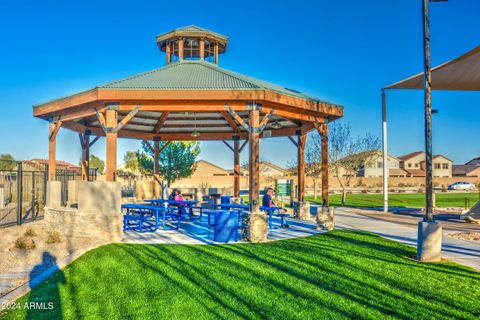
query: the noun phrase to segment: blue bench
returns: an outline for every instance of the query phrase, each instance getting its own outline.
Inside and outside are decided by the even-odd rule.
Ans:
[[[176,230],[180,227],[182,216],[178,209],[174,207],[170,208],[166,208],[159,206],[140,204],[124,204],[121,208],[126,211],[123,221],[124,222],[123,229],[125,231],[131,230],[139,232],[152,232],[157,230],[160,225],[160,219],[162,222],[162,226],[165,231],[166,227],[166,219],[169,218],[176,221]]]
[[[260,210],[265,211],[269,216],[268,222],[269,226],[269,230],[273,228],[273,224],[272,222],[273,216],[276,216],[281,218],[281,226],[283,229],[286,225],[285,220],[285,218],[290,216],[290,214],[284,213],[280,213],[280,209],[284,209],[283,208],[275,206],[272,207],[260,206]]]

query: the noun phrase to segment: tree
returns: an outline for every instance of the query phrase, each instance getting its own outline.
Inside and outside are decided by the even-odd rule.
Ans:
[[[360,170],[364,169],[367,161],[378,152],[381,146],[381,142],[380,138],[368,133],[362,136],[353,137],[351,133],[351,128],[348,123],[334,122],[329,128],[329,135],[328,139],[329,147],[329,171],[338,181],[342,189],[342,206],[345,206],[346,196],[346,186],[348,186],[352,177],[355,177]],[[321,150],[321,138],[318,135],[314,140],[316,150]]]
[[[182,178],[190,177],[196,171],[196,159],[200,152],[200,146],[199,142],[187,142],[182,141],[178,142],[172,142],[167,145],[159,155],[159,174],[165,178],[168,188],[175,181]],[[154,156],[152,150],[142,141],[142,151],[137,152],[138,163],[140,172],[145,175],[153,175]],[[160,147],[161,149],[166,142],[160,142]]]
[[[305,152],[305,161],[304,168],[305,176],[312,178],[314,187],[314,198],[318,197],[317,196],[317,181],[320,176],[322,172],[321,155],[321,149],[318,148],[316,141],[314,143],[307,143],[311,139],[310,137],[307,141]],[[298,175],[298,160],[296,157],[294,160],[290,161],[287,166],[291,174]]]
[[[138,152],[132,151],[127,151],[124,156],[124,158],[125,168],[133,173],[136,173],[140,171],[139,169]]]
[[[92,154],[89,159],[89,165],[90,169],[97,169],[97,173],[99,174],[103,174],[104,172],[105,167],[105,163],[103,160],[96,156]],[[80,165],[81,163],[81,158],[80,160]]]
[[[8,154],[0,154],[0,170],[13,170],[15,169],[17,165],[15,160],[12,155]]]

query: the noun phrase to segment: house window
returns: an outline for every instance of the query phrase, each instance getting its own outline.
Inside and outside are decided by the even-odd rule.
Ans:
[[[419,164],[417,163],[415,163],[415,167],[418,168],[419,166]]]
[[[435,163],[434,166],[435,169],[440,169],[441,168],[440,163]]]
[[[411,168],[412,166],[412,164],[410,163],[408,163],[408,168]]]
[[[447,163],[443,163],[442,166],[443,169],[449,169],[449,164]]]
[[[382,168],[383,167],[383,163],[379,161],[378,163],[377,161],[377,168]]]

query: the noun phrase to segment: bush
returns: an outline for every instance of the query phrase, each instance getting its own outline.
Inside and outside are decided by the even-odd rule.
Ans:
[[[36,248],[36,245],[34,241],[31,237],[22,236],[17,239],[15,243],[15,247],[19,249],[31,250]]]
[[[361,191],[362,194],[367,194],[368,192],[369,191],[364,189],[362,190]]]
[[[47,238],[46,243],[51,244],[56,243],[60,243],[61,241],[60,235],[58,231],[50,231],[52,232],[48,232],[48,234]]]
[[[35,237],[37,235],[35,231],[31,228],[29,228],[25,231],[24,236],[27,237]]]
[[[406,186],[405,184],[401,182],[402,183],[397,184],[399,185],[397,186],[402,188]]]

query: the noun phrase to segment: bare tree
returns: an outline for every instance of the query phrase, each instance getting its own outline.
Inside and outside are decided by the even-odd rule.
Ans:
[[[342,189],[342,206],[345,205],[346,197],[346,188],[349,184],[352,178],[356,176],[359,171],[363,169],[366,163],[381,147],[381,142],[380,138],[368,133],[362,136],[352,136],[350,124],[339,122],[333,122],[329,127],[329,135],[328,139],[329,145],[328,155],[329,157],[329,175],[335,177],[338,181]],[[311,171],[316,173],[317,178],[321,172],[321,140],[320,136],[315,134],[307,141],[306,162],[312,165]]]
[[[319,149],[315,146],[314,148],[314,143],[309,144],[307,141],[307,146],[305,152],[305,176],[312,178],[313,182],[314,192],[314,198],[318,197],[317,196],[317,182],[321,175],[321,171],[322,167],[321,162],[321,149]],[[288,162],[287,167],[291,174],[296,175],[298,174],[298,159],[295,158],[294,160]],[[306,140],[309,141],[309,139]]]

